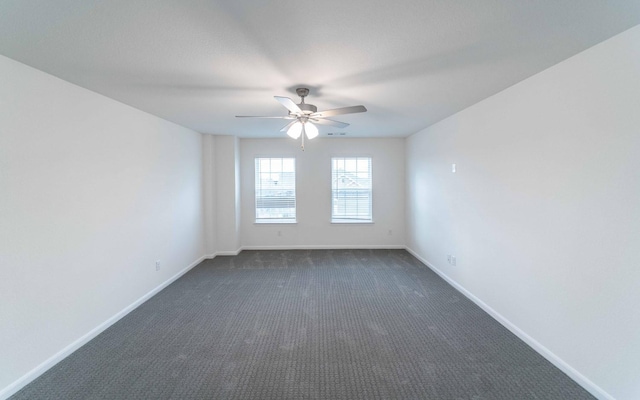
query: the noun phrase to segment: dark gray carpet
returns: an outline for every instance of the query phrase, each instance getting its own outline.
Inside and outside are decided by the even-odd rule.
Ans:
[[[419,399],[588,399],[592,396],[404,250],[319,250],[315,251],[245,251],[235,257],[220,257],[204,262],[17,393],[12,399]]]

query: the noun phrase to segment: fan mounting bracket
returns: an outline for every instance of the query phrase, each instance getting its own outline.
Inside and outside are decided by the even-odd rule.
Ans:
[[[309,90],[308,88],[304,88],[300,87],[302,88],[297,88],[296,91],[297,95],[301,97],[302,98],[302,102],[304,102],[304,97],[305,97],[309,94]]]

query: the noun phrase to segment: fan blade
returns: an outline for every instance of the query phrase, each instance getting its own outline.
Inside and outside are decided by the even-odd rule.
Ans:
[[[319,117],[328,117],[337,115],[355,113],[365,112],[368,110],[362,105],[357,105],[359,106],[354,106],[335,109],[317,112],[310,115],[310,117],[314,118]]]
[[[279,119],[293,119],[296,117],[292,116],[235,116],[238,118],[260,118]]]
[[[332,120],[328,119],[322,119],[310,118],[311,121],[316,124],[323,125],[327,125],[336,127],[340,128],[344,128],[350,125],[350,124]]]
[[[302,111],[290,98],[286,97],[274,96],[275,99],[279,102],[292,113],[302,113]]]
[[[285,132],[288,131],[288,130],[291,126],[297,122],[299,121],[295,120],[289,123],[280,130],[281,132]]]

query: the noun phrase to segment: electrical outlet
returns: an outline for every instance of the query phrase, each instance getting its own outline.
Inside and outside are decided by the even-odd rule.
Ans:
[[[157,260],[155,264],[156,271],[159,271],[161,268],[160,260]]]
[[[451,256],[451,265],[456,266],[456,258],[455,256]]]

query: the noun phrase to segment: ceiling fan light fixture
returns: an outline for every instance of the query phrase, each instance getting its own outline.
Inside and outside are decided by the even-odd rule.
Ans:
[[[282,132],[286,131],[287,135],[294,139],[301,138],[302,147],[304,151],[304,142],[305,138],[312,139],[319,135],[318,127],[315,124],[332,126],[342,128],[349,126],[349,124],[331,119],[327,118],[337,115],[359,113],[368,111],[365,107],[361,105],[340,108],[322,111],[318,112],[316,105],[305,103],[305,98],[309,93],[309,88],[297,88],[296,92],[301,98],[299,105],[288,97],[274,96],[277,101],[288,110],[287,116],[235,116],[239,118],[269,118],[284,119],[292,121],[279,130]]]
[[[294,139],[298,139],[301,135],[303,126],[301,122],[297,120],[287,131],[287,135]]]
[[[312,123],[307,121],[305,124],[305,132],[308,139],[312,139],[318,136],[319,132],[317,127],[313,124]]]

